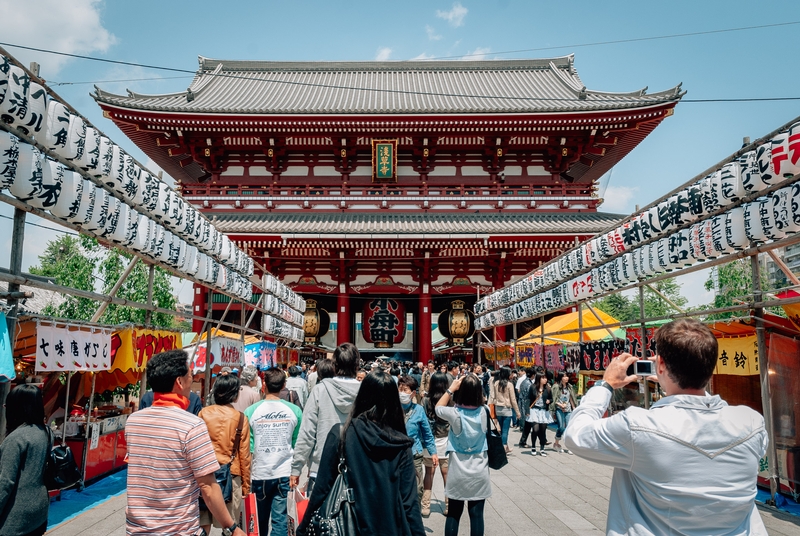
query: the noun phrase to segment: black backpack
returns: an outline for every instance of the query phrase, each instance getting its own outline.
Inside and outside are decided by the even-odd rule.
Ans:
[[[52,432],[49,427],[45,427],[48,433],[50,450],[46,462],[46,466],[44,476],[46,487],[48,491],[64,490],[77,485],[79,489],[83,489],[83,481],[81,472],[76,463],[70,447],[65,444],[57,445],[53,445],[54,441]]]

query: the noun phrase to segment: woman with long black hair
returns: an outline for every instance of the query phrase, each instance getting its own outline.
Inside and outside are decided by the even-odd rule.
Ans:
[[[518,420],[521,416],[517,401],[513,383],[511,380],[511,369],[507,366],[503,366],[496,373],[490,384],[489,406],[492,411],[492,417],[496,419],[501,431],[502,441],[507,453],[512,451],[508,444],[508,434],[512,421],[512,417],[516,414]]]
[[[46,531],[49,506],[49,497],[44,481],[44,473],[52,439],[44,424],[45,416],[41,390],[36,386],[28,384],[16,386],[6,397],[7,435],[0,447],[0,534],[7,536],[41,536]]]
[[[530,407],[530,411],[528,415],[528,420],[534,427],[535,436],[532,442],[531,454],[546,457],[547,455],[544,450],[546,443],[546,435],[547,425],[553,422],[549,409],[552,399],[551,390],[548,385],[548,378],[544,372],[537,371],[532,385],[529,392]],[[538,438],[540,443],[540,448],[538,453],[536,449],[536,438]]]
[[[349,485],[353,492],[355,513],[360,534],[402,535],[425,536],[418,499],[414,463],[410,448],[414,442],[406,434],[406,428],[397,385],[389,374],[378,370],[367,375],[362,381],[351,412],[344,426],[334,426],[326,438],[315,483],[304,518],[297,531],[300,536],[306,534],[310,519],[326,498],[336,479],[340,462],[340,447],[343,451]]]
[[[448,421],[437,416],[435,410],[437,404],[448,388],[448,379],[446,374],[437,372],[431,375],[429,380],[427,394],[422,400],[422,405],[433,431],[436,447],[436,453],[439,454],[438,462],[443,481],[446,486],[448,470],[448,458],[445,454],[450,425]],[[425,473],[423,483],[422,516],[427,518],[430,514],[430,506],[431,492],[436,469],[433,463],[432,456],[427,450],[423,453],[424,459]],[[448,500],[445,496],[444,516],[448,514]]]
[[[489,473],[486,434],[489,423],[488,411],[484,403],[484,394],[480,379],[475,374],[469,374],[461,378],[454,380],[436,405],[436,415],[450,422],[450,430],[446,450],[449,455],[449,473],[444,492],[449,501],[448,511],[445,527],[445,536],[457,536],[460,522],[466,502],[470,523],[470,536],[482,536],[484,532],[484,512],[485,500],[491,496],[491,482]],[[448,407],[452,397],[456,407]]]

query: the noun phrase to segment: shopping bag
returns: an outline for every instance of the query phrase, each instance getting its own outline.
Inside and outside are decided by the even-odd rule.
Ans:
[[[297,488],[291,489],[287,498],[288,532],[289,536],[295,536],[297,528],[302,521],[308,504],[308,498]]]
[[[242,528],[247,536],[260,536],[258,518],[256,494],[250,493],[244,498],[245,526]]]

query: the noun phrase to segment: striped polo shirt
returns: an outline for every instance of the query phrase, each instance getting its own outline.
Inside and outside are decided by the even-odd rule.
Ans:
[[[202,419],[178,407],[149,407],[134,413],[128,418],[125,430],[128,452],[126,534],[188,535],[199,529],[199,509],[198,505],[199,489],[197,478],[216,471],[219,467],[206,425]]]

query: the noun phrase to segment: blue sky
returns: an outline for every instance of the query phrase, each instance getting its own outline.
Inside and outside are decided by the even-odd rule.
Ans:
[[[543,58],[574,53],[577,70],[587,88],[604,91],[634,91],[646,86],[654,93],[682,83],[688,94],[668,119],[613,170],[601,210],[626,214],[666,193],[740,148],[744,136],[759,137],[800,115],[800,101],[696,103],[687,100],[800,96],[800,67],[795,45],[800,24],[787,26],[613,44],[603,42],[701,32],[800,21],[800,3],[789,1],[760,2],[737,0],[651,2],[635,1],[588,2],[497,1],[407,1],[399,2],[337,1],[207,1],[0,0],[0,42],[23,45],[134,63],[195,70],[198,55],[219,59],[312,60],[406,60],[416,58]],[[146,163],[148,159],[102,115],[89,94],[94,83],[109,91],[155,93],[184,90],[191,77],[165,71],[66,58],[9,47],[9,51],[24,62],[39,61],[44,76],[57,92],[123,147]],[[28,225],[24,269],[31,265],[54,233]],[[682,278],[685,294],[694,305],[711,298],[701,289],[705,274]],[[0,217],[0,266],[8,266],[10,221]],[[175,286],[183,300],[191,300],[190,283]],[[12,215],[12,208],[0,204],[0,215]]]

